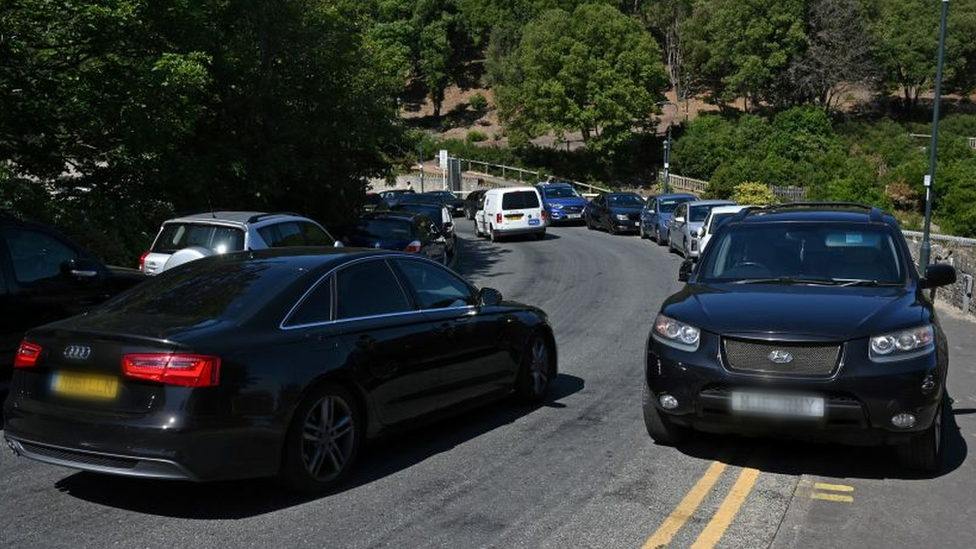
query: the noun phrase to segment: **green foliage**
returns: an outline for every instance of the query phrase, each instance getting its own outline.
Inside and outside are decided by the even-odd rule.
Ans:
[[[487,110],[488,106],[488,101],[483,94],[482,95],[480,92],[473,95],[469,100],[469,106],[478,113],[482,113]]]
[[[487,140],[488,136],[483,132],[476,130],[471,130],[466,134],[465,138],[465,142],[469,144],[474,143],[482,142]]]
[[[761,183],[749,182],[744,182],[735,186],[733,190],[732,197],[737,203],[745,205],[765,206],[775,204],[779,202],[777,198],[769,187]]]

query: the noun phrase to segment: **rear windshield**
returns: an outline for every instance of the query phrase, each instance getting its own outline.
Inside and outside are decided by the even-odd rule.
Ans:
[[[405,204],[401,203],[391,209],[394,211],[404,211],[423,215],[431,219],[438,228],[439,230],[442,229],[443,223],[443,213],[442,206],[434,206],[422,204],[409,203]]]
[[[389,219],[379,218],[377,219],[362,219],[356,225],[354,233],[357,235],[368,238],[384,240],[399,240],[412,238],[413,232],[411,222],[403,219]]]
[[[163,227],[161,232],[153,246],[152,252],[170,254],[187,247],[201,247],[209,249],[217,253],[225,253],[244,250],[244,233],[241,229],[230,227],[211,225],[187,223],[166,223]]]
[[[265,305],[302,274],[302,270],[283,268],[273,260],[253,261],[228,260],[225,256],[201,259],[162,273],[143,282],[96,309],[92,314],[146,315],[160,318],[160,323],[170,323],[174,320],[193,326],[210,319],[239,319],[247,317]]]
[[[516,210],[538,208],[540,205],[536,191],[511,191],[503,194],[502,205],[502,210]]]
[[[609,195],[607,198],[608,203],[613,206],[643,206],[644,200],[639,195],[633,194],[621,194],[619,195]]]
[[[574,198],[580,196],[574,188],[570,187],[548,187],[543,190],[546,197],[551,199],[560,198]]]
[[[672,213],[680,204],[694,200],[690,197],[679,197],[677,198],[661,199],[659,202],[660,213]]]
[[[754,279],[783,278],[839,283],[854,281],[868,281],[887,284],[900,284],[905,280],[906,270],[900,246],[891,232],[887,228],[830,223],[797,223],[793,222],[730,226],[716,237],[717,241],[709,244],[700,272],[704,281],[737,281]]]
[[[378,204],[382,201],[382,197],[378,194],[367,194],[365,198],[365,204],[373,205],[374,204]]]

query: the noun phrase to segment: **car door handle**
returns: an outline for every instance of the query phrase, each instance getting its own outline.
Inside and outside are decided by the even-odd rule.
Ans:
[[[370,336],[366,335],[361,335],[357,340],[356,345],[360,348],[368,350],[374,349],[376,345],[376,339]]]

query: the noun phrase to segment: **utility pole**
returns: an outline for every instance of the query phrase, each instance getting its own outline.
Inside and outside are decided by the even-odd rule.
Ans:
[[[930,230],[933,201],[932,191],[935,181],[939,117],[940,109],[944,59],[945,41],[949,0],[942,0],[941,22],[940,27],[937,72],[935,84],[935,91],[928,174],[925,176],[924,183],[926,194],[923,239],[920,250],[920,268],[924,270],[929,265],[931,252],[930,235]]]

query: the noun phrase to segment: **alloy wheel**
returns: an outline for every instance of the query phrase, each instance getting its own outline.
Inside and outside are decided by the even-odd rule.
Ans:
[[[531,350],[530,372],[532,379],[533,389],[534,395],[541,395],[545,393],[549,383],[549,353],[544,338],[538,337],[533,343]]]
[[[303,425],[302,448],[302,461],[308,473],[317,480],[326,482],[340,475],[346,467],[355,448],[356,427],[351,406],[342,398],[336,395],[329,395],[323,397],[309,409]]]

